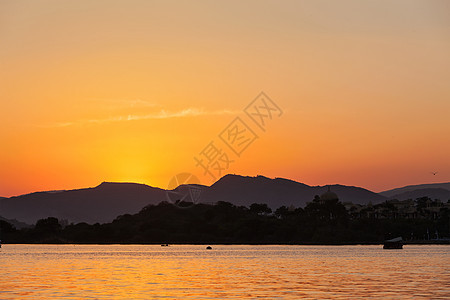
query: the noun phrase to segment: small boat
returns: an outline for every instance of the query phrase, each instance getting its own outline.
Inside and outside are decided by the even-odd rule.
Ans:
[[[388,240],[387,239],[384,243],[383,249],[402,249],[403,247],[403,242],[402,237],[398,237]]]
[[[168,247],[170,245],[168,244],[161,244],[161,247]]]

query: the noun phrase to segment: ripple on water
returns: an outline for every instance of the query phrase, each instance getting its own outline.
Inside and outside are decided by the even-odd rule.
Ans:
[[[204,250],[203,245],[176,245],[163,249],[157,245],[8,245],[0,253],[1,270],[0,289],[2,299],[81,299],[133,299],[166,298],[206,299],[225,298],[275,298],[354,299],[371,297],[388,299],[411,298],[447,298],[450,294],[450,246],[416,246],[408,245],[401,251],[383,251],[380,246],[233,246],[214,245],[214,252]]]

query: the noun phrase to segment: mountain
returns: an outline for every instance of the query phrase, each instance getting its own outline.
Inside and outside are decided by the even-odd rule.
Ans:
[[[417,189],[396,194],[390,197],[392,199],[402,200],[413,199],[413,200],[419,198],[424,197],[428,197],[432,199],[438,199],[444,202],[447,202],[450,198],[450,190],[448,190],[441,188],[424,188],[422,189]]]
[[[422,189],[434,188],[441,189],[450,190],[450,182],[446,182],[448,183],[436,183],[430,184],[410,185],[404,187],[398,188],[397,188],[381,192],[379,194],[389,198],[391,198],[396,195],[403,194],[401,193]]]
[[[40,192],[8,198],[0,199],[0,216],[9,219],[16,219],[33,225],[37,220],[52,216],[72,222],[101,223],[110,222],[120,215],[137,213],[147,205],[169,200],[174,202],[186,195],[188,196],[183,200],[188,201],[192,195],[192,188],[181,186],[173,191],[168,191],[141,184],[131,183],[109,183],[105,182],[96,187],[83,189],[63,191]],[[226,175],[209,187],[200,185],[194,187],[201,192],[197,202],[212,203],[220,201],[227,201],[239,206],[249,206],[253,203],[265,203],[274,210],[283,205],[288,206],[303,207],[317,195],[325,193],[329,186],[342,202],[350,202],[364,204],[371,202],[375,204],[386,200],[386,197],[362,188],[342,185],[318,186],[309,186],[305,184],[282,178],[271,179],[263,176],[249,177],[234,175]]]
[[[165,190],[151,187],[146,185],[133,183],[110,183],[104,182],[97,187],[57,192],[40,192],[19,196],[4,199],[0,199],[0,214],[3,218],[12,219],[16,219],[33,225],[37,220],[51,216],[61,219],[65,219],[71,222],[103,223],[112,221],[116,216],[128,213],[137,213],[145,206],[152,203],[156,204],[166,199],[166,195]]]
[[[17,229],[29,228],[33,226],[16,220],[14,219],[7,219],[0,216],[0,221],[5,221],[12,225]],[[1,229],[0,227],[0,231],[1,233]]]
[[[283,206],[305,207],[306,203],[312,201],[315,195],[321,195],[327,191],[328,187],[336,194],[342,202],[350,202],[362,204],[366,204],[370,202],[378,203],[388,199],[378,194],[362,188],[356,187],[339,185],[319,186],[309,186],[305,184],[286,179],[280,178],[271,179],[263,176],[251,177],[247,177],[236,175],[226,175],[203,192],[201,198],[202,202],[226,201],[238,205],[249,206],[253,203],[265,203],[273,209]]]

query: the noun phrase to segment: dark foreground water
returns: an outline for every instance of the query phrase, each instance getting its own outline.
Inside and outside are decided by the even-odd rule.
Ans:
[[[381,246],[245,246],[213,245],[213,250],[206,250],[204,245],[176,245],[165,247],[158,245],[4,245],[0,250],[0,299],[136,299],[167,298],[172,299],[271,298],[312,298],[358,299],[371,297],[384,299],[417,298],[450,299],[450,246],[428,245],[420,246],[406,245],[403,250],[383,250]]]

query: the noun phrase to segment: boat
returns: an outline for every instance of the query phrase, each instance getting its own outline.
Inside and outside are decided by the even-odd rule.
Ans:
[[[383,249],[402,249],[403,247],[403,242],[402,237],[397,237],[392,239],[384,241],[384,244]]]

